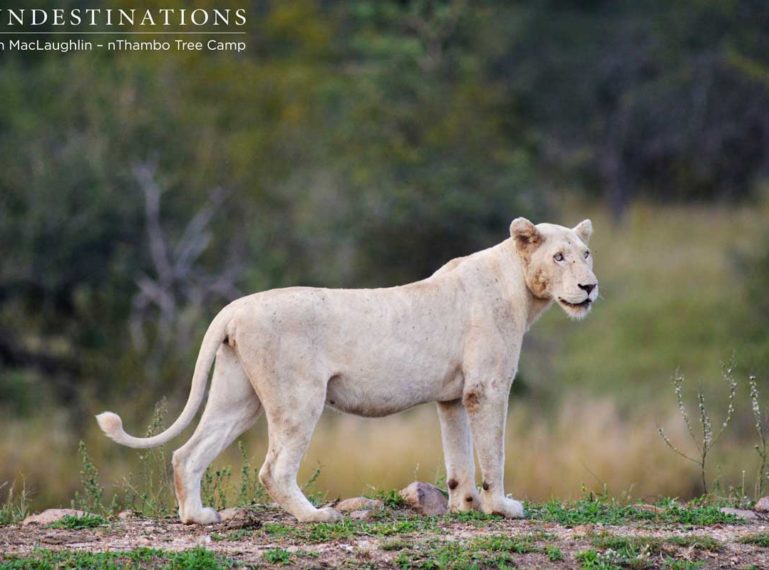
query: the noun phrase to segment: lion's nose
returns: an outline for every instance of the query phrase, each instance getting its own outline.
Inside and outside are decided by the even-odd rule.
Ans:
[[[592,284],[579,284],[578,287],[586,292],[588,295],[595,289],[596,285],[595,283],[590,283]]]

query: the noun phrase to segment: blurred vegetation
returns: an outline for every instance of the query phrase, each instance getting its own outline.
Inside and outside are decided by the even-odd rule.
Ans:
[[[67,453],[48,453],[55,444],[74,452],[76,440],[92,435],[91,413],[118,404],[129,428],[146,422],[153,405],[165,394],[174,405],[185,397],[197,345],[210,318],[229,299],[251,291],[296,284],[344,287],[391,285],[425,277],[444,262],[505,239],[510,220],[517,215],[569,224],[591,215],[596,225],[595,250],[604,299],[588,321],[574,325],[553,310],[535,329],[522,361],[523,397],[541,408],[554,408],[577,392],[616,399],[619,418],[640,401],[662,403],[675,368],[704,382],[717,381],[720,363],[735,353],[738,375],[757,374],[759,386],[769,379],[769,253],[766,187],[769,141],[769,9],[759,0],[592,1],[331,1],[253,2],[249,10],[248,52],[238,55],[215,53],[0,53],[0,387],[0,415],[5,428],[0,482],[26,468],[32,488],[46,476],[11,445],[23,425],[36,443],[26,446],[56,464]],[[736,431],[747,438],[753,428],[749,414],[736,416]],[[91,7],[122,7],[120,0],[100,0]],[[686,494],[688,482],[671,488]]]

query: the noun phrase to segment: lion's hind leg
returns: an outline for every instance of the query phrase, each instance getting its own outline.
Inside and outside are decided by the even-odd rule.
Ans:
[[[254,424],[261,410],[261,405],[233,350],[223,344],[218,351],[208,401],[200,422],[190,440],[173,454],[174,482],[181,520],[185,523],[209,524],[219,521],[219,515],[213,508],[203,508],[200,492],[201,477],[210,463],[239,436]]]
[[[341,518],[340,513],[329,507],[318,509],[310,503],[297,484],[297,474],[303,457],[308,447],[317,422],[325,406],[325,384],[308,378],[297,377],[295,381],[280,382],[279,378],[262,376],[258,385],[268,423],[269,447],[259,475],[262,483],[274,500],[301,522],[330,522]],[[291,391],[285,388],[292,385]]]

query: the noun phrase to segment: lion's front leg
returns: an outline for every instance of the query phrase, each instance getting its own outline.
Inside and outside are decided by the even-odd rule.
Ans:
[[[449,496],[449,509],[453,512],[461,512],[481,509],[480,500],[475,485],[475,467],[471,432],[466,409],[460,399],[449,402],[437,402],[437,408],[440,421]]]
[[[488,514],[498,514],[512,518],[524,517],[524,510],[521,503],[505,496],[504,487],[504,467],[505,463],[504,438],[508,399],[509,382],[488,383],[471,383],[466,386],[463,396],[463,401],[469,416],[473,439],[477,452],[482,474],[481,510]]]

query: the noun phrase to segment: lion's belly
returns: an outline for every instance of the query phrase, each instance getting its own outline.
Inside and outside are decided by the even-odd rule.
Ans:
[[[411,376],[383,377],[375,373],[364,376],[341,374],[333,376],[328,383],[326,401],[327,405],[337,410],[352,414],[369,417],[380,417],[399,412],[425,402],[454,400],[461,396],[463,380],[460,372],[455,367],[434,375],[424,375],[416,378]]]

